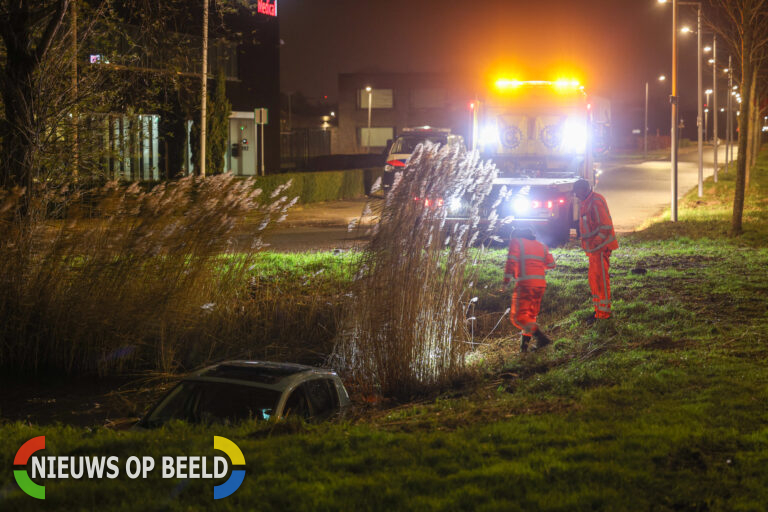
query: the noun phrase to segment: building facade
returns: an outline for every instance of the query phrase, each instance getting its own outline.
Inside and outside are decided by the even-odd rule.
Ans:
[[[439,128],[448,128],[468,139],[471,129],[471,101],[475,96],[473,86],[453,75],[442,73],[351,73],[339,75],[338,136],[333,153],[346,154],[382,152],[386,147],[388,141],[394,139],[404,128],[427,125]],[[370,111],[370,131],[368,125]]]
[[[280,167],[279,29],[276,0],[259,0],[257,9],[243,9],[225,16],[224,22],[229,32],[224,36],[211,29],[208,54],[209,94],[213,89],[217,71],[223,70],[226,78],[226,95],[232,107],[223,170],[246,176],[279,171]],[[125,111],[144,112],[140,114],[119,112],[95,116],[93,122],[102,126],[104,152],[103,167],[109,177],[130,180],[161,180],[196,173],[197,166],[191,154],[192,120],[189,110],[198,115],[200,71],[199,66],[203,38],[188,34],[169,34],[164,49],[139,56],[129,67],[120,62],[111,62],[95,48],[87,57],[86,64],[111,66],[117,75],[124,73],[176,74],[191,85],[186,107],[169,108],[165,111],[148,111],[140,106],[127,107]],[[164,52],[183,54],[189,68],[166,70],[166,62],[174,57],[163,57]],[[262,128],[260,124],[262,108],[266,111],[266,124]]]

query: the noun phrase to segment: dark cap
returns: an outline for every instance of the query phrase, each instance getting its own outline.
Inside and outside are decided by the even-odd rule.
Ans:
[[[578,179],[580,180],[576,181],[573,187],[573,192],[577,197],[582,198],[586,198],[589,194],[591,192],[592,188],[588,181],[583,179]]]
[[[534,240],[536,239],[532,229],[528,228],[517,228],[511,233],[512,238],[522,238],[530,240]]]

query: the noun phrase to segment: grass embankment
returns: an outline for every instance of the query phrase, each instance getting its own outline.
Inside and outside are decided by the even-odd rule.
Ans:
[[[283,510],[419,509],[482,510],[763,510],[768,498],[768,371],[764,363],[768,354],[768,274],[768,239],[725,239],[716,226],[730,222],[728,175],[715,187],[708,184],[707,202],[715,213],[705,215],[714,228],[700,238],[701,224],[687,215],[705,217],[698,209],[681,208],[681,221],[672,230],[662,223],[622,240],[612,259],[615,318],[588,329],[580,320],[589,310],[585,258],[575,246],[555,251],[559,267],[551,273],[541,321],[557,342],[546,353],[519,358],[512,330],[502,322],[503,336],[487,338],[472,357],[487,374],[477,385],[431,400],[373,412],[362,419],[332,425],[193,428],[178,424],[148,434],[11,424],[0,427],[0,449],[9,459],[26,439],[46,434],[46,454],[129,455],[213,454],[211,436],[220,434],[235,441],[244,452],[248,471],[243,486],[232,496],[214,504],[210,482],[151,479],[145,482],[121,479],[94,482],[66,480],[46,483],[47,501],[39,503],[15,490],[10,463],[0,469],[2,510],[49,509],[163,509],[186,510],[201,508]],[[506,307],[507,298],[493,291],[500,281],[503,250],[486,253],[478,276],[479,306],[491,325]],[[747,232],[758,231],[768,183],[767,155],[763,152],[748,201]],[[634,268],[645,268],[646,274],[631,273]]]

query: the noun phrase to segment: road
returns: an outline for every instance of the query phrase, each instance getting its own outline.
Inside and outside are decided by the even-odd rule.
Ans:
[[[668,159],[631,164],[608,166],[599,180],[596,190],[605,196],[608,203],[616,231],[633,231],[647,219],[658,214],[671,203],[671,180],[670,163]],[[681,197],[698,184],[698,154],[695,147],[681,151],[678,166],[678,196]],[[713,175],[713,153],[712,146],[705,146],[704,157],[704,178]],[[725,160],[725,149],[721,147],[718,156],[718,162],[722,165]]]
[[[670,205],[670,163],[668,159],[636,163],[606,165],[596,190],[605,196],[609,205],[616,230],[622,232],[632,231],[649,218],[656,215]],[[269,234],[264,240],[271,245],[268,249],[281,252],[318,251],[348,248],[365,243],[365,229],[348,231],[347,226],[352,219],[360,216],[367,200],[358,200],[299,206],[290,211],[287,223]],[[681,150],[678,168],[678,191],[680,198],[697,185],[698,173],[698,160],[696,147]],[[711,146],[705,146],[704,159],[704,177],[712,176],[713,153]],[[722,147],[717,158],[721,166],[725,160],[725,151]]]

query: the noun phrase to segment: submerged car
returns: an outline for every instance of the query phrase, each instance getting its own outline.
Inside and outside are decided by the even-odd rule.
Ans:
[[[140,427],[153,428],[175,419],[198,423],[233,423],[246,420],[259,421],[295,416],[314,421],[329,418],[345,410],[350,404],[349,396],[341,380],[335,371],[297,364],[239,360],[220,363],[206,368],[181,381],[156,405],[140,423]]]

